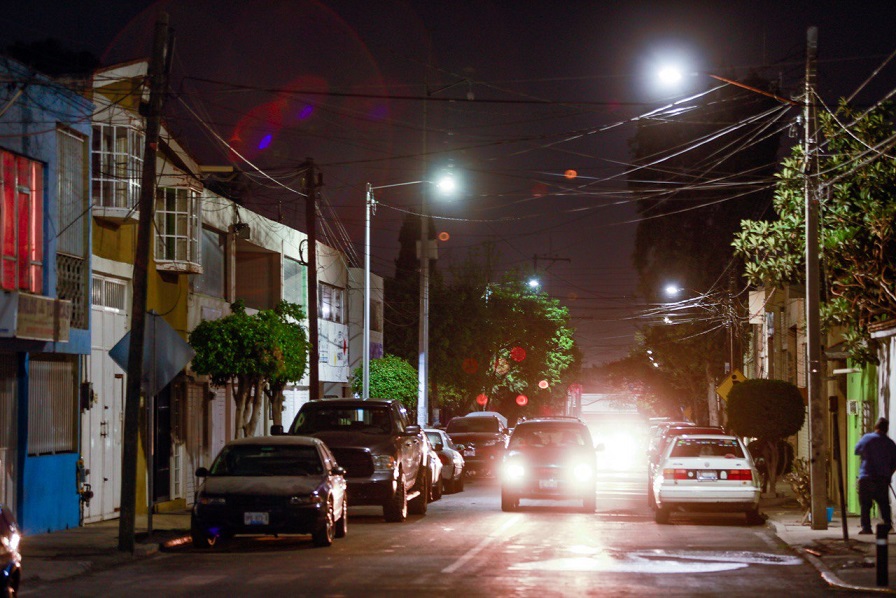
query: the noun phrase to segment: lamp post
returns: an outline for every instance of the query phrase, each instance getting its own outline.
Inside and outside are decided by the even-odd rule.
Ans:
[[[362,386],[362,400],[369,400],[370,356],[370,312],[371,302],[370,263],[370,254],[371,216],[375,211],[376,201],[373,194],[374,190],[419,184],[423,183],[435,185],[442,193],[451,193],[456,187],[456,183],[453,177],[445,176],[436,181],[422,180],[374,186],[367,182],[366,188],[365,211],[364,285],[363,345]],[[428,254],[425,248],[425,243],[421,243],[420,257],[421,261],[421,330],[426,330],[426,336],[421,335],[421,349],[422,357],[421,361],[425,360],[425,355],[428,344]],[[418,396],[418,421],[423,425],[428,407],[424,393],[422,402]],[[421,383],[425,392],[426,380],[426,370],[420,375]],[[423,301],[424,287],[426,291],[426,302]],[[422,411],[424,421],[420,421]],[[425,271],[422,265],[426,264]],[[424,214],[421,219],[426,219]]]

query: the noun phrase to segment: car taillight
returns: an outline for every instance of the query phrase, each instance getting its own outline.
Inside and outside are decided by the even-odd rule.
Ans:
[[[663,469],[663,477],[667,479],[680,480],[686,480],[693,477],[693,472],[689,477],[687,469]]]
[[[727,473],[727,479],[733,481],[753,481],[752,470],[748,469],[737,469],[735,470],[731,470],[722,473]]]

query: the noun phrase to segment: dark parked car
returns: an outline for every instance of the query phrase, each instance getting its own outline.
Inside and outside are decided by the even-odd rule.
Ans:
[[[517,510],[521,499],[550,499],[554,500],[581,499],[584,512],[594,513],[596,505],[596,449],[593,444],[590,431],[582,420],[572,417],[533,418],[517,424],[510,439],[508,449],[501,469],[501,504],[504,511]]]
[[[19,550],[19,544],[21,537],[16,522],[11,510],[8,506],[0,504],[0,568],[0,596],[14,596],[18,593],[21,576],[21,554]]]
[[[345,470],[350,502],[353,506],[370,505],[382,506],[385,520],[392,522],[403,522],[409,513],[425,515],[430,496],[433,475],[428,463],[429,455],[421,428],[411,422],[403,405],[398,400],[376,399],[322,399],[303,404],[289,430],[289,434],[308,435],[323,440]]]
[[[498,416],[490,415],[469,415],[462,417],[455,417],[448,424],[446,432],[456,444],[464,444],[463,456],[465,461],[465,470],[468,475],[484,474],[489,475],[495,473],[502,461],[509,436],[509,431]]]
[[[343,469],[323,442],[315,438],[295,436],[274,436],[234,440],[225,445],[209,469],[199,468],[195,475],[204,479],[198,491],[191,516],[191,536],[196,547],[213,547],[219,538],[226,539],[236,534],[311,534],[315,546],[330,546],[335,537],[344,537],[347,531],[348,503]]]
[[[461,492],[464,487],[464,473],[465,461],[461,452],[463,447],[455,444],[444,430],[436,429],[425,429],[424,431],[438,457],[442,464],[442,479],[444,491],[448,493]]]

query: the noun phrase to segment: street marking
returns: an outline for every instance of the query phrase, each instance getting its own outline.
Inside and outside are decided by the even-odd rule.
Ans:
[[[504,521],[502,525],[492,532],[477,545],[469,550],[456,561],[452,564],[442,570],[443,573],[453,573],[459,569],[472,559],[487,546],[494,541],[508,529],[517,523],[523,515],[516,514]]]

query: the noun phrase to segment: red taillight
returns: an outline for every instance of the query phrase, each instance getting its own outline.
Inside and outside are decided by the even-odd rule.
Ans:
[[[727,472],[728,476],[727,477],[728,480],[737,481],[753,481],[752,470],[748,469],[739,469],[735,470],[731,470]]]
[[[694,477],[692,473],[689,477],[687,469],[663,469],[663,476],[665,479],[682,480],[686,480]]]

